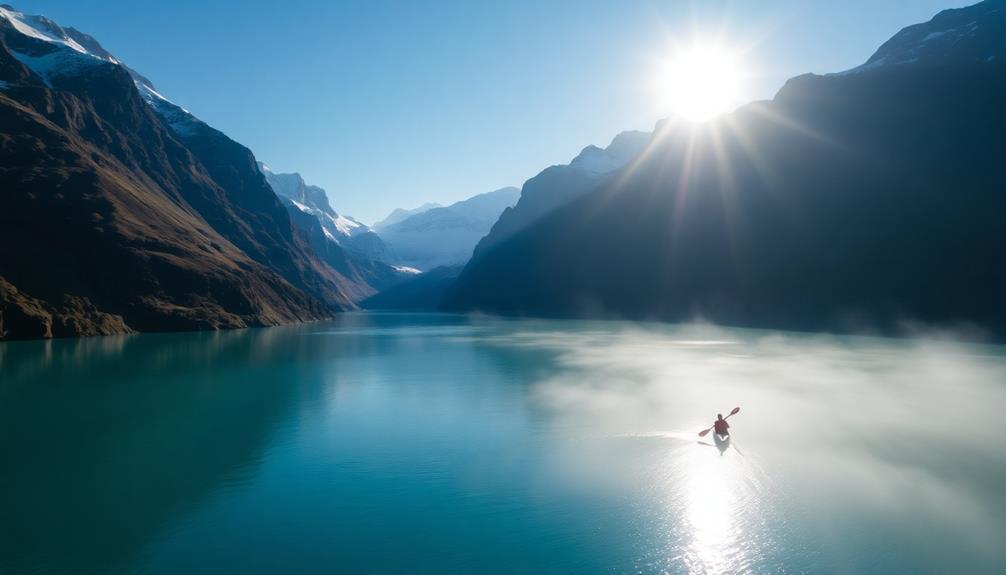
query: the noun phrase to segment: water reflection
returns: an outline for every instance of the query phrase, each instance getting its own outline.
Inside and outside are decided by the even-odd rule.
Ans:
[[[145,546],[165,526],[205,504],[217,489],[240,487],[253,481],[272,437],[289,419],[297,404],[321,390],[315,371],[298,369],[336,356],[346,357],[365,352],[360,343],[344,346],[298,338],[301,327],[219,332],[97,338],[18,343],[3,347],[0,383],[0,453],[5,471],[0,476],[0,572],[48,571],[63,573],[132,571]]]
[[[963,564],[973,573],[1002,573],[1006,506],[1000,483],[1006,472],[1006,449],[967,431],[979,421],[986,439],[1006,432],[997,411],[1006,401],[1006,364],[1001,348],[939,342],[817,337],[694,326],[643,326],[606,322],[516,321],[457,317],[348,314],[336,322],[288,328],[6,344],[0,351],[0,572],[84,573],[555,572],[593,573],[948,572]],[[740,404],[729,443],[696,436],[709,415]]]
[[[713,433],[713,443],[706,441],[699,441],[697,444],[711,447],[715,447],[719,452],[721,456],[729,449],[735,446],[732,439],[729,435],[725,438],[719,438],[721,437]]]
[[[246,480],[278,415],[287,408],[292,388],[246,377],[246,361],[278,354],[275,331],[251,330],[240,332],[93,339],[21,343],[3,358],[0,411],[0,452],[6,472],[0,475],[0,497],[5,516],[0,525],[0,564],[10,572],[105,572],[122,568],[136,559],[144,543],[171,517],[182,515],[197,506],[217,484]],[[239,385],[247,392],[237,402],[232,390]]]

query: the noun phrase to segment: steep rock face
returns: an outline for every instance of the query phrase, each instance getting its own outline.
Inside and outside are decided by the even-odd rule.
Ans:
[[[121,316],[106,313],[99,310],[86,298],[68,295],[64,295],[63,300],[53,305],[21,293],[10,283],[0,277],[0,340],[16,334],[26,338],[46,338],[82,335],[108,335],[134,332],[124,322]]]
[[[24,337],[31,338],[49,338],[53,336],[52,323],[52,313],[43,302],[20,293],[16,288],[4,279],[0,277],[0,339],[6,338],[10,333],[20,334]]]
[[[326,191],[318,186],[307,185],[299,173],[275,173],[261,162],[257,165],[269,184],[287,208],[293,208],[317,218],[328,239],[360,259],[373,260],[386,263],[394,260],[390,249],[374,230],[350,217],[338,213],[331,206]]]
[[[307,185],[298,173],[277,174],[260,162],[259,168],[285,207],[300,235],[318,257],[341,276],[350,281],[345,293],[354,304],[380,291],[410,278],[414,275],[387,263],[390,258],[390,249],[373,230],[348,217],[340,215],[331,208],[326,192],[320,187]]]
[[[354,305],[382,290],[412,278],[413,274],[380,261],[369,258],[343,248],[323,226],[322,221],[312,213],[303,211],[290,203],[287,208],[290,217],[299,234],[310,246],[316,255],[331,268],[349,281],[350,288],[345,291],[346,295]]]
[[[645,132],[629,131],[618,134],[608,147],[603,149],[592,145],[585,148],[567,165],[551,166],[526,182],[520,193],[520,199],[515,205],[504,210],[487,235],[478,242],[472,260],[477,260],[480,255],[542,218],[554,210],[591,191],[606,181],[622,168],[638,157],[650,142],[651,134]]]
[[[487,234],[502,212],[516,202],[520,192],[516,188],[508,187],[470,198],[446,207],[439,207],[423,211],[381,228],[381,236],[391,247],[398,264],[422,270],[430,270],[437,267],[462,265],[470,259],[475,245]]]
[[[698,316],[726,324],[805,329],[895,328],[902,321],[980,324],[1000,333],[1006,332],[1006,270],[997,264],[1006,246],[1006,163],[1006,63],[1000,50],[958,60],[937,54],[902,65],[883,65],[839,75],[798,77],[790,81],[773,101],[749,105],[707,126],[661,125],[649,150],[631,170],[519,232],[470,263],[445,297],[445,309],[540,315],[605,315],[678,321]],[[977,30],[986,26],[977,11],[963,17],[978,20]]]
[[[32,28],[40,19],[0,8],[0,203],[0,276],[19,293],[17,309],[46,310],[60,327],[47,330],[7,328],[6,338],[91,334],[113,332],[240,327],[317,319],[350,304],[344,292],[348,281],[318,260],[294,233],[288,215],[257,170],[250,151],[190,116],[186,118],[196,129],[183,133],[144,98],[136,74],[115,61],[91,54],[65,30],[57,27]]]

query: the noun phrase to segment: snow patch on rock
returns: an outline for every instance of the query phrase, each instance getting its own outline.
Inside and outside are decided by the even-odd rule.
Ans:
[[[412,267],[401,265],[392,266],[395,271],[407,274],[418,275],[424,273],[420,270]]]

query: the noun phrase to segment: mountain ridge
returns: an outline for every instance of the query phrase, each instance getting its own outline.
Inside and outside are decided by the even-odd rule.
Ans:
[[[651,137],[651,133],[636,131],[626,131],[615,136],[605,149],[589,144],[568,164],[550,166],[525,182],[520,191],[520,198],[514,206],[507,208],[493,225],[488,234],[479,241],[474,250],[472,259],[476,261],[485,252],[551,212],[595,188],[637,157],[648,144]]]
[[[772,101],[752,103],[709,124],[692,126],[672,121],[661,123],[646,154],[626,172],[544,217],[473,259],[448,291],[442,307],[449,311],[479,311],[506,315],[616,317],[684,322],[697,317],[728,325],[817,331],[861,329],[896,330],[906,321],[953,326],[963,322],[1006,334],[1006,310],[998,294],[1006,292],[1006,273],[993,263],[1006,245],[1001,219],[1006,213],[1006,175],[1000,157],[1006,157],[1006,70],[999,51],[959,61],[932,54],[932,61],[873,67],[853,74],[805,75],[790,79]]]
[[[294,225],[298,227],[316,254],[333,269],[353,282],[353,287],[347,294],[354,305],[383,290],[412,278],[414,274],[390,263],[394,258],[390,247],[370,228],[351,218],[341,215],[331,207],[326,191],[320,187],[306,184],[299,173],[275,173],[259,161],[258,167],[287,210]]]
[[[371,227],[376,230],[383,228],[398,222],[408,217],[436,208],[444,207],[438,203],[428,202],[411,209],[399,208],[395,208],[384,218],[374,223]]]
[[[517,201],[520,191],[513,187],[505,187],[493,191],[477,195],[444,207],[433,208],[409,215],[391,224],[382,226],[379,231],[380,235],[391,247],[399,264],[426,271],[439,267],[463,265],[471,257],[474,247],[489,231],[504,210]]]
[[[5,192],[0,199],[0,257],[2,338],[47,337],[187,329],[217,329],[320,319],[353,306],[345,292],[352,283],[316,258],[292,225],[285,210],[257,170],[251,152],[170,102],[159,109],[148,99],[153,86],[102,50],[96,40],[62,28],[47,18],[25,15],[6,7],[0,10],[0,181]],[[171,113],[193,131],[173,126]]]

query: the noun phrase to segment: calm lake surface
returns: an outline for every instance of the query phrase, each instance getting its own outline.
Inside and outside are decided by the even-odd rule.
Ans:
[[[691,326],[602,322],[504,320],[441,315],[348,314],[333,322],[283,328],[0,344],[0,573],[649,573],[1006,573],[1006,445],[1006,356],[1002,348],[924,339],[843,338]],[[696,433],[736,405],[732,444],[722,449]]]

